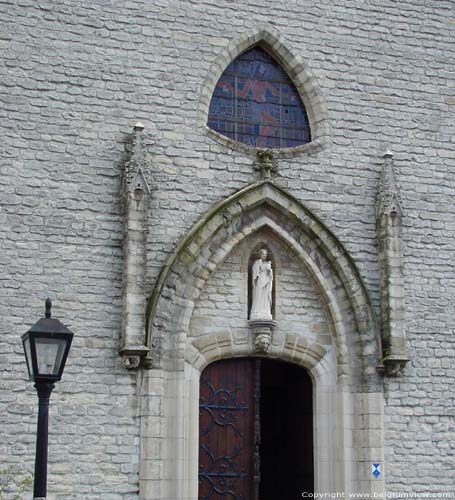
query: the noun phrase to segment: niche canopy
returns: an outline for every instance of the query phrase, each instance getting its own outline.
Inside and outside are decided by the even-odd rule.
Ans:
[[[220,134],[236,141],[259,148],[290,148],[311,142],[311,133],[307,115],[303,103],[295,86],[285,71],[275,59],[259,46],[255,46],[238,57],[227,67],[216,85],[209,108],[208,126]]]

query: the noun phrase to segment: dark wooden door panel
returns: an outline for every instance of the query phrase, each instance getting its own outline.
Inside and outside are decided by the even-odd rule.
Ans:
[[[208,366],[201,375],[200,390],[200,420],[199,429],[200,433],[199,464],[199,500],[251,500],[253,488],[253,453],[254,431],[254,359],[232,359],[220,361]]]

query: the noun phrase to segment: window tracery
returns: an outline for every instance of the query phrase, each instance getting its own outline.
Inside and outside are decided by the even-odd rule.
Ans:
[[[297,89],[285,71],[274,58],[258,45],[238,56],[227,68],[216,85],[209,108],[208,126],[215,131],[236,141],[260,148],[285,148],[298,146],[311,141],[310,127],[305,109]]]

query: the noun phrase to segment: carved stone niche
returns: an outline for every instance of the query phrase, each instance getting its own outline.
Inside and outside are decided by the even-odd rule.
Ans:
[[[271,320],[264,320],[258,319],[256,320],[250,320],[249,323],[252,332],[253,342],[253,349],[255,353],[261,354],[265,354],[269,352],[273,331],[278,322]]]
[[[265,354],[269,352],[273,331],[277,323],[273,318],[275,310],[275,260],[271,251],[266,242],[260,242],[253,249],[250,256],[248,267],[248,299],[249,325],[252,333],[253,347],[254,352],[260,354]]]

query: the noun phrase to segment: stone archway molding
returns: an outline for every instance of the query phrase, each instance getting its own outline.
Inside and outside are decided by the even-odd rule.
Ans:
[[[212,362],[218,359],[224,359],[234,357],[243,357],[252,355],[251,345],[246,344],[242,346],[235,345],[231,335],[225,331],[217,334],[208,335],[195,339],[187,343],[185,354],[185,360],[192,366],[202,372],[205,367]],[[272,355],[268,354],[265,356],[270,359],[278,359],[302,366],[310,371],[317,367],[317,371],[323,368],[321,363],[327,351],[323,346],[315,342],[311,342],[304,338],[293,334],[287,334],[281,351]]]
[[[198,459],[199,385],[200,375],[205,366],[219,359],[255,355],[252,342],[236,343],[233,329],[209,331],[199,336],[190,336],[190,322],[197,301],[208,280],[240,243],[259,234],[270,234],[285,245],[300,264],[311,273],[318,288],[323,292],[328,313],[327,317],[333,324],[334,339],[333,346],[323,346],[292,331],[286,331],[282,342],[271,353],[261,355],[304,366],[313,380],[315,469],[315,487],[318,492],[330,493],[334,491],[376,493],[384,493],[384,478],[374,478],[368,468],[370,462],[383,463],[383,396],[381,380],[375,369],[381,361],[381,347],[377,323],[368,294],[353,260],[333,233],[309,210],[298,200],[271,180],[264,180],[244,187],[218,203],[200,219],[179,243],[164,265],[156,282],[147,310],[147,343],[152,349],[153,369],[143,372],[143,402],[141,426],[141,454],[140,499],[148,500],[152,498],[198,500]],[[164,396],[157,408],[157,391]]]
[[[241,54],[257,45],[261,46],[275,58],[286,71],[296,87],[304,104],[310,124],[312,139],[310,143],[300,146],[289,148],[281,148],[276,150],[276,156],[287,157],[296,156],[304,152],[317,151],[330,143],[331,137],[331,131],[328,118],[327,106],[317,79],[305,61],[298,55],[289,50],[277,29],[271,25],[264,23],[248,30],[225,46],[211,65],[206,78],[202,85],[199,99],[198,126],[219,142],[232,148],[256,155],[256,149],[232,140],[214,131],[207,126],[207,118],[211,99],[217,82],[228,65]]]
[[[195,301],[209,276],[240,241],[253,231],[265,226],[273,230],[304,261],[325,294],[335,327],[343,328],[347,321],[347,316],[351,314],[354,326],[349,335],[357,337],[351,342],[359,347],[363,366],[372,378],[376,375],[375,370],[381,363],[381,345],[377,321],[369,296],[354,262],[335,235],[310,211],[291,195],[270,180],[264,180],[250,185],[236,192],[216,205],[203,216],[180,242],[165,263],[157,279],[146,313],[147,329],[146,345],[151,346],[153,337],[160,334],[160,330],[175,331],[180,337],[179,343],[185,342],[187,329]],[[262,207],[270,207],[279,214],[280,221],[273,221],[268,217],[250,214]],[[339,291],[340,287],[343,291],[343,298]]]
[[[313,388],[314,421],[313,432],[314,446],[315,486],[318,492],[328,494],[334,491],[343,491],[351,476],[352,457],[347,456],[347,443],[352,442],[352,428],[351,417],[353,405],[352,393],[337,391],[335,361],[332,353],[316,343],[307,341],[294,334],[287,334],[282,351],[273,355],[267,354],[262,358],[281,360],[304,368],[312,380]],[[245,344],[239,348],[223,334],[216,333],[205,336],[206,342],[193,341],[187,350],[187,357],[185,361],[185,392],[188,398],[186,433],[189,443],[182,452],[186,466],[185,478],[182,482],[181,489],[183,498],[190,500],[198,500],[198,471],[199,389],[200,377],[205,367],[216,361],[236,357],[255,357],[250,345]],[[342,401],[348,412],[337,414],[337,408]],[[341,457],[345,471],[337,463]]]

